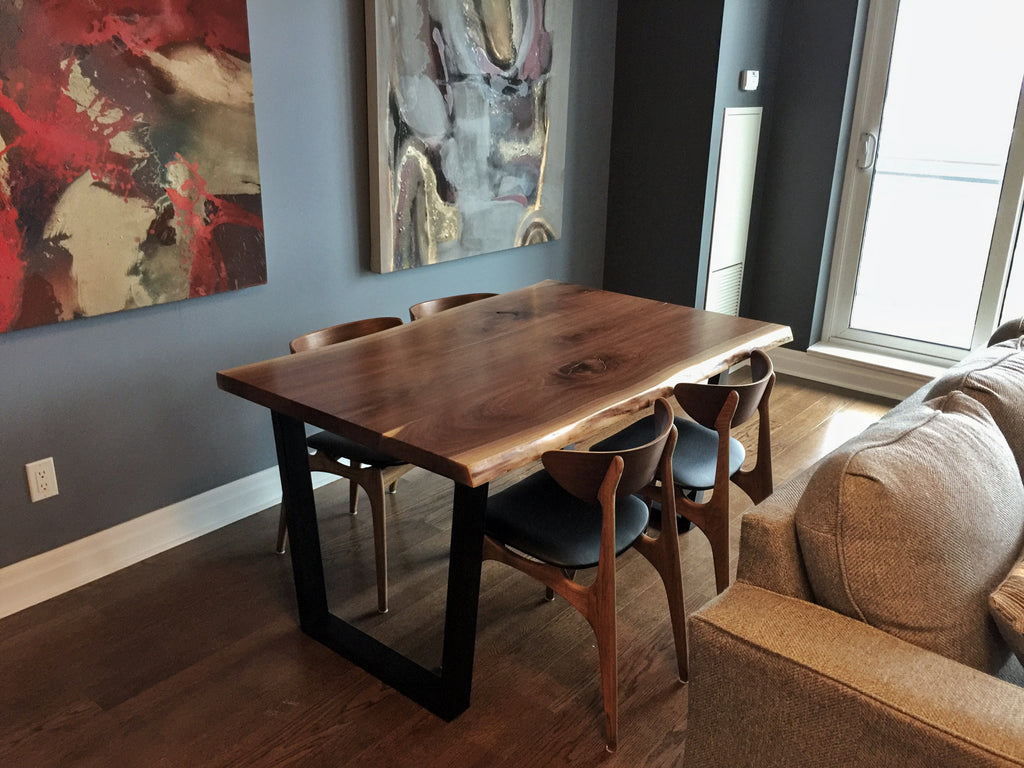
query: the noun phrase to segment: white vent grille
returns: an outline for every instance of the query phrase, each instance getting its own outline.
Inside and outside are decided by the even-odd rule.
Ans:
[[[737,263],[711,273],[709,277],[705,306],[707,310],[732,315],[738,315],[739,311],[743,274],[743,263]]]
[[[760,107],[747,108],[727,108],[724,115],[711,236],[705,309],[732,315],[739,313],[744,267],[747,249],[762,111]]]

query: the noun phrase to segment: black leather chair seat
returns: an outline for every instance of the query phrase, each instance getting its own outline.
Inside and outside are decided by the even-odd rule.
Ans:
[[[561,568],[580,569],[596,566],[598,561],[602,519],[601,506],[587,504],[566,491],[545,471],[540,471],[488,499],[485,529],[488,535],[518,551]],[[634,495],[616,500],[616,556],[629,548],[644,531],[648,523],[648,510],[646,504]]]
[[[377,467],[397,466],[405,462],[391,456],[374,450],[357,442],[328,431],[321,431],[307,437],[307,444],[313,448],[336,460],[343,458],[366,465]]]
[[[701,491],[713,488],[717,461],[718,437],[716,432],[688,419],[677,417],[673,420],[678,431],[678,438],[673,455],[673,477],[675,485],[688,489]],[[591,450],[600,451],[625,450],[648,442],[655,437],[654,415],[641,419],[612,436],[594,445]],[[734,474],[742,465],[745,458],[745,448],[737,439],[730,437],[730,451],[729,474]]]

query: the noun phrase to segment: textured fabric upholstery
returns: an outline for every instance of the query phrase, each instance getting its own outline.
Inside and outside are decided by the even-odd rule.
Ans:
[[[1010,646],[1020,661],[1024,664],[1024,561],[1019,561],[991,595],[989,599],[989,606],[1001,635]]]
[[[797,507],[796,522],[798,538],[816,602],[846,615],[857,618],[907,641],[994,675],[1006,662],[1009,652],[988,612],[988,596],[1009,571],[1021,550],[1024,527],[1024,486],[1009,447],[986,410],[974,399],[957,392],[879,424],[823,461]]]
[[[1002,328],[998,348],[977,350],[943,376],[917,390],[874,425],[786,484],[743,517],[736,584],[690,616],[690,671],[685,766],[727,768],[874,766],[909,768],[940,766],[1024,766],[1024,666],[1000,635],[994,615],[1017,627],[1024,603],[1024,580],[1006,576],[1023,556],[1021,523],[1020,421],[1024,400],[1018,354],[1024,351],[1024,321]],[[959,660],[976,655],[982,657],[976,668]]]
[[[887,633],[814,604],[738,582],[691,617],[690,625],[690,672],[686,751],[682,764],[689,768],[819,768],[835,766],[910,768],[1024,766],[1024,691],[1010,684],[939,655],[918,648]]]
[[[981,402],[991,415],[1006,439],[1016,459],[1019,471],[1024,475],[1024,351],[1018,350],[1015,342],[1007,342],[970,357],[938,379],[928,393],[927,398],[941,397],[952,391],[959,390]]]
[[[779,488],[767,499],[741,518],[740,558],[738,563],[736,580],[767,589],[777,593],[810,601],[814,599],[800,552],[794,522],[794,509],[814,472],[813,466]]]
[[[1006,341],[1013,341],[1017,343],[1018,347],[1024,349],[1024,316],[1003,323],[993,334],[987,344],[991,346]]]

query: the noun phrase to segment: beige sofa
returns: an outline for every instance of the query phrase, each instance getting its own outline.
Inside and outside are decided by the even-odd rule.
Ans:
[[[894,408],[884,418],[785,485],[743,518],[737,580],[728,590],[695,613],[690,620],[690,674],[685,766],[841,766],[1024,766],[1024,653],[1024,483],[1024,322],[1002,327],[992,346],[976,352]]]

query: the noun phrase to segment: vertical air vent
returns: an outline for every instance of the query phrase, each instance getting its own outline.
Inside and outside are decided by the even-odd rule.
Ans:
[[[708,275],[705,303],[706,309],[736,316],[739,312],[745,258],[748,245],[748,238],[758,151],[762,109],[758,107],[746,108],[727,108],[724,114],[712,227]]]
[[[705,307],[707,310],[732,315],[738,315],[739,311],[744,266],[742,262],[724,268],[711,273],[709,277]]]

